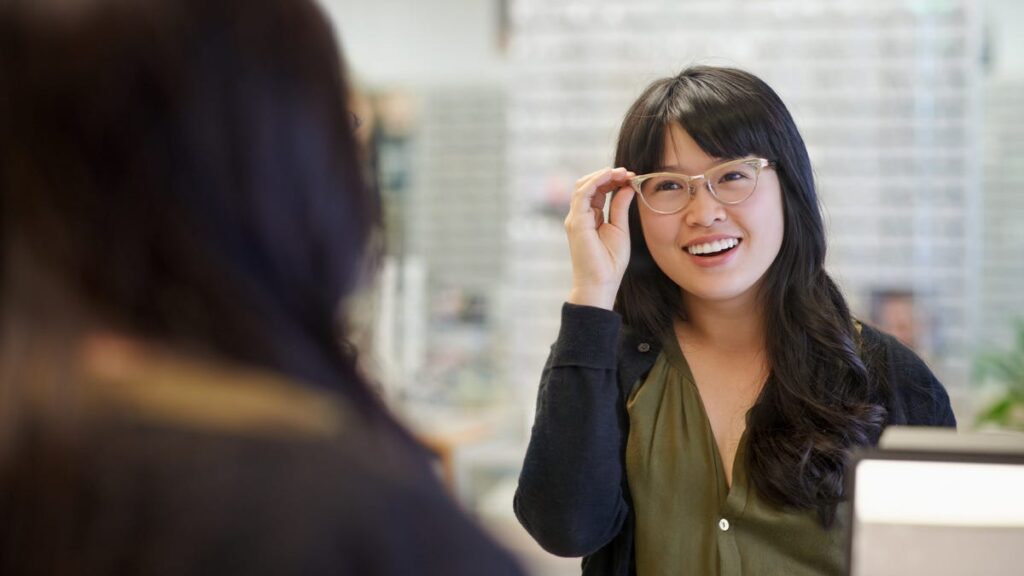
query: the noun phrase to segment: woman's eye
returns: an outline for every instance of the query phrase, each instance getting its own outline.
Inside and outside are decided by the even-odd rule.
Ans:
[[[657,191],[667,191],[678,190],[682,188],[681,183],[671,180],[668,180],[657,183],[655,189]]]
[[[746,174],[736,171],[725,173],[719,180],[719,182],[732,182],[748,178],[747,177]]]

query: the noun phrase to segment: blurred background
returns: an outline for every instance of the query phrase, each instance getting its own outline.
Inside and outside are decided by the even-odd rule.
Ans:
[[[368,369],[379,379],[392,406],[439,455],[439,468],[456,497],[538,574],[578,574],[579,560],[556,559],[540,551],[517,525],[510,505],[532,418],[537,383],[570,286],[570,265],[562,224],[575,178],[611,163],[614,137],[626,108],[648,82],[694,63],[740,66],[764,78],[790,107],[809,147],[829,228],[831,272],[843,287],[857,315],[895,334],[923,356],[949,390],[961,427],[1024,427],[1024,157],[1016,147],[1024,145],[1024,7],[1018,0],[818,0],[580,0],[321,0],[338,29],[355,82],[368,172],[386,201],[386,260],[373,288],[355,303],[364,325]]]

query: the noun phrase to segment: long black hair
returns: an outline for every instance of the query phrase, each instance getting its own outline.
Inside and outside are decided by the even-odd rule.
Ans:
[[[76,313],[102,326],[177,349],[275,371],[307,384],[341,393],[369,419],[389,425],[392,420],[360,371],[339,310],[339,301],[355,289],[368,266],[366,248],[380,217],[378,199],[362,183],[342,61],[329,22],[312,0],[250,0],[242,4],[227,0],[4,0],[0,5],[0,221],[6,344],[54,328],[24,317],[26,309],[44,312],[54,303],[46,297],[59,292],[71,297]],[[4,397],[11,397],[13,372],[5,368]]]
[[[641,173],[651,172],[662,160],[665,130],[677,122],[709,156],[726,159],[756,155],[774,161],[782,191],[785,233],[780,251],[765,275],[759,295],[764,310],[770,374],[747,418],[747,462],[753,484],[766,501],[782,507],[816,510],[824,526],[832,523],[837,503],[843,499],[845,461],[851,447],[876,442],[886,415],[886,385],[866,367],[865,356],[873,352],[859,349],[859,336],[843,295],[824,269],[826,250],[825,232],[808,153],[792,118],[779,96],[756,76],[738,69],[696,66],[650,84],[629,110],[621,127],[614,164]],[[681,289],[656,265],[645,243],[637,203],[629,211],[632,253],[615,305],[626,323],[640,331],[661,338],[673,337],[672,322],[683,317]]]

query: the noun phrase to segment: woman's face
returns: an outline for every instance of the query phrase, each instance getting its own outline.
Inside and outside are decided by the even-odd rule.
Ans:
[[[758,285],[780,250],[784,233],[784,220],[781,189],[776,172],[769,167],[760,172],[755,192],[740,204],[728,206],[717,201],[708,190],[704,180],[695,181],[696,193],[680,212],[668,215],[655,213],[641,202],[638,206],[645,240],[658,267],[683,290],[684,304],[691,306],[701,301],[722,303],[755,298]],[[680,125],[672,123],[666,133],[662,165],[657,171],[674,172],[690,175],[698,175],[729,159],[714,158],[706,154]],[[731,244],[736,246],[718,251],[714,250]],[[703,245],[720,241],[718,246]]]

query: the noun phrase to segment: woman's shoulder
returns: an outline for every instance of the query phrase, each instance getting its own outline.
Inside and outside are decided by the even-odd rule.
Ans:
[[[133,423],[117,447],[112,446],[118,427],[111,428],[103,463],[94,461],[93,470],[104,472],[89,482],[102,488],[94,495],[96,508],[118,512],[106,525],[115,527],[120,519],[143,530],[128,540],[131,548],[148,552],[143,561],[154,568],[163,564],[177,551],[183,551],[220,573],[329,573],[436,574],[514,573],[514,563],[461,512],[433,475],[426,462],[361,427],[356,420],[342,420],[332,433],[288,430],[271,433],[170,425],[166,422]],[[117,486],[106,486],[106,478],[119,477]],[[199,565],[184,565],[182,573],[192,573]],[[175,526],[195,526],[186,530],[166,530]],[[244,557],[235,556],[234,550],[245,550]]]
[[[896,405],[890,407],[892,424],[900,424],[942,426],[955,426],[956,424],[946,389],[922,358],[910,348],[893,336],[865,322],[861,329],[863,356],[869,370],[877,373],[884,381]]]
[[[904,382],[913,383],[928,380],[937,380],[925,361],[916,353],[895,337],[870,324],[864,323],[861,326],[862,349],[865,353],[869,368],[880,369],[885,369],[890,376],[895,376],[896,380],[890,383],[897,387]]]
[[[144,552],[135,560],[155,569],[180,550],[189,556],[178,560],[181,573],[194,572],[188,558],[203,559],[204,566],[218,573],[358,573],[403,574],[413,572],[429,574],[516,573],[513,561],[469,520],[435,477],[424,452],[360,416],[342,398],[266,372],[205,363],[176,363],[148,367],[126,379],[95,378],[89,383],[92,409],[99,417],[89,431],[82,448],[93,456],[80,468],[83,504],[111,516],[104,525],[122,533],[126,547]]]

